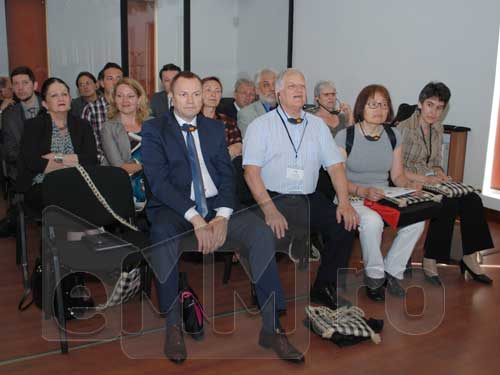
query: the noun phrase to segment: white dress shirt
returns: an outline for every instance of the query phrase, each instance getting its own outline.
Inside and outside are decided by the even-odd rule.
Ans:
[[[209,173],[202,154],[198,131],[196,130],[191,133],[193,136],[201,171],[204,188],[205,192],[205,196],[207,199],[215,196],[218,194],[218,190],[215,185]],[[233,209],[226,207],[220,207],[215,209],[217,216],[222,216],[229,219],[233,211]],[[196,205],[194,205],[184,213],[184,218],[188,221],[200,213],[196,209]],[[184,120],[175,113],[173,113],[179,125],[188,124],[192,125],[196,127],[197,123],[196,117],[190,122]],[[190,200],[195,201],[195,196],[193,183],[192,181],[191,186]],[[187,146],[187,133],[182,130],[182,134]]]

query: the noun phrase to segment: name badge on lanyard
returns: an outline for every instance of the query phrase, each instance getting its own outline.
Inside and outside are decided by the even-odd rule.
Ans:
[[[304,180],[304,170],[299,168],[288,167],[286,171],[286,178],[292,181],[299,182]]]

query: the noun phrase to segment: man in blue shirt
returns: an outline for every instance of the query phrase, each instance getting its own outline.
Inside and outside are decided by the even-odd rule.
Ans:
[[[306,100],[306,90],[305,79],[302,73],[295,69],[288,69],[279,75],[276,84],[276,91],[279,104],[277,108],[255,119],[248,127],[243,146],[243,165],[245,169],[245,179],[255,200],[260,206],[266,222],[277,238],[283,238],[289,229],[310,226],[312,231],[320,232],[325,243],[316,279],[310,293],[311,301],[334,309],[349,302],[337,296],[337,274],[339,270],[347,267],[354,237],[354,230],[359,223],[359,217],[349,202],[346,178],[343,159],[326,124],[318,117],[304,112],[302,108]],[[327,170],[336,191],[338,199],[338,206],[316,191],[319,170],[322,165]],[[296,210],[301,206],[306,208],[301,211]],[[304,204],[298,204],[302,197]]]

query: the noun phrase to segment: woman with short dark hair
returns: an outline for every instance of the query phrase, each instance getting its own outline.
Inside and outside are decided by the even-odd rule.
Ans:
[[[477,261],[477,251],[494,247],[488,225],[485,218],[483,205],[480,196],[474,193],[470,193],[461,197],[453,198],[443,197],[441,210],[439,216],[431,220],[424,248],[423,268],[426,280],[435,285],[442,285],[437,269],[437,262],[447,263],[450,257],[452,237],[456,218],[459,214],[462,239],[463,257],[460,264],[462,273],[472,277],[476,281],[487,284],[491,284],[492,280],[484,274]],[[404,152],[403,160],[407,176],[418,183],[435,184],[452,180],[445,173],[442,167],[442,142],[444,130],[442,123],[443,117],[451,95],[449,88],[442,82],[430,82],[421,91],[417,108],[409,118],[399,123],[398,128],[401,132]]]
[[[202,95],[203,101],[202,114],[206,117],[219,120],[224,124],[226,135],[226,142],[231,159],[241,155],[242,153],[242,139],[240,130],[237,126],[236,121],[224,114],[217,112],[217,108],[221,100],[223,88],[221,81],[216,77],[212,76],[202,79]]]
[[[94,135],[89,123],[85,120],[74,117],[69,113],[71,100],[69,87],[65,82],[58,78],[53,77],[46,80],[42,86],[41,93],[43,110],[33,119],[26,121],[23,137],[21,143],[18,165],[18,175],[16,185],[18,191],[25,193],[25,202],[31,207],[41,212],[43,205],[41,193],[41,185],[46,174],[63,168],[72,167],[78,164],[87,165],[97,165],[97,150]]]

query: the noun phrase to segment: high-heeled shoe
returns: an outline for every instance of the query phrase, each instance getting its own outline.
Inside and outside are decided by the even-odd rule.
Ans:
[[[460,262],[460,269],[465,278],[465,280],[473,279],[475,281],[489,285],[490,285],[494,282],[489,277],[484,274],[478,274],[473,272],[466,263],[462,260]]]

